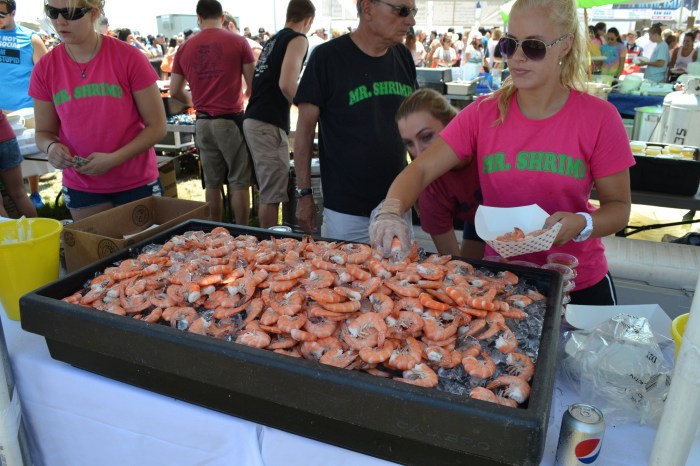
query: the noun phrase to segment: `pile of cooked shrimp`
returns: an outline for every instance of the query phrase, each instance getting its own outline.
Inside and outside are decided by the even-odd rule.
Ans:
[[[528,309],[544,302],[545,297],[532,288],[518,294],[519,277],[510,271],[493,273],[448,256],[431,255],[420,261],[416,244],[407,259],[385,258],[365,244],[317,241],[307,236],[300,240],[287,237],[262,240],[252,235],[233,236],[225,227],[215,227],[211,232],[191,231],[173,237],[163,245],[147,246],[136,258],[124,260],[92,279],[84,288],[63,299],[68,302],[153,323],[163,323],[184,331],[210,336],[342,368],[353,369],[423,387],[437,387],[440,372],[453,369],[469,379],[469,397],[514,407],[528,399],[535,363],[521,348],[511,326],[528,316]]]

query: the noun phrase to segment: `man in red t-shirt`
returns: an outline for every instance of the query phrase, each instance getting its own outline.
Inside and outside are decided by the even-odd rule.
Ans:
[[[235,223],[247,226],[249,218],[252,166],[241,128],[244,107],[243,103],[242,80],[246,82],[246,97],[250,93],[254,68],[254,56],[244,37],[232,33],[222,28],[224,16],[221,4],[216,0],[199,0],[196,9],[201,30],[179,46],[173,65],[171,79],[171,96],[195,108],[197,115],[195,139],[202,165],[206,201],[210,203],[211,220],[221,221],[223,208],[221,188],[225,182],[228,186],[231,210],[235,217]],[[186,81],[190,83],[190,92],[185,89]]]

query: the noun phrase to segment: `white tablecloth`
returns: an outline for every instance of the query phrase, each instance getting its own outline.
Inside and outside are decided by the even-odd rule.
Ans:
[[[0,313],[27,429],[32,442],[33,457],[36,465],[54,466],[99,465],[103,466],[146,465],[314,466],[366,465],[373,466],[387,465],[391,463],[247,421],[138,388],[78,369],[50,357],[43,337],[22,330],[19,322],[9,320],[0,305]],[[627,425],[608,425],[598,464],[639,466],[647,463],[656,432],[651,426]],[[569,404],[578,401],[573,393],[558,382],[555,388],[545,450],[542,465],[553,465],[562,413]],[[700,464],[700,441],[697,437],[687,465]]]

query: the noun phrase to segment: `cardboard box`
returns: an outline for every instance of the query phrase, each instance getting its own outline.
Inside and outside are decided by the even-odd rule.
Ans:
[[[94,215],[66,226],[63,232],[63,240],[67,271],[71,272],[169,228],[190,219],[209,220],[209,203],[163,197],[147,197]],[[133,235],[125,239],[125,235]]]
[[[176,160],[166,160],[158,163],[158,165],[160,182],[163,188],[163,196],[173,198],[178,198],[177,188],[176,171],[177,173],[176,164]]]

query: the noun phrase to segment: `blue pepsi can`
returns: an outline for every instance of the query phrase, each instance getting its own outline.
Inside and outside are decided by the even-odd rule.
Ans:
[[[579,466],[596,464],[601,449],[605,426],[603,414],[598,408],[589,404],[577,403],[570,406],[564,413],[560,431],[555,464],[561,466]]]

